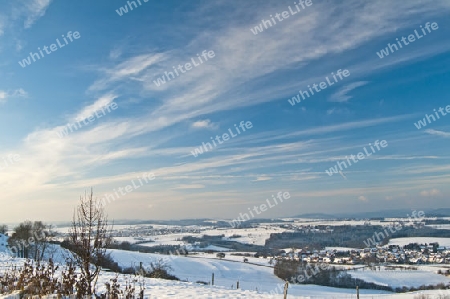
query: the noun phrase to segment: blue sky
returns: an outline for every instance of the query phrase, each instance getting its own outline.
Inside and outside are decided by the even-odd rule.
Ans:
[[[91,186],[98,197],[124,186],[144,173],[154,172],[156,179],[105,206],[111,219],[234,218],[280,191],[289,191],[291,198],[260,216],[274,217],[316,212],[330,213],[357,212],[404,208],[409,209],[449,207],[450,156],[448,152],[450,137],[450,116],[444,116],[419,130],[413,124],[434,110],[450,105],[450,39],[450,1],[312,1],[312,5],[256,35],[250,30],[277,12],[287,11],[293,1],[198,1],[194,4],[184,1],[146,2],[121,16],[116,11],[127,1],[57,1],[45,0],[3,1],[0,16],[0,168],[4,156],[19,155],[21,159],[0,169],[0,185],[2,192],[1,222],[14,222],[30,219],[49,221],[69,220],[80,195]],[[340,175],[328,176],[325,171],[351,154],[355,155],[376,140],[386,140],[389,145],[368,158],[349,167]],[[318,84],[338,69],[350,71],[350,76],[293,106],[287,101],[310,84]],[[197,157],[190,152],[216,135],[221,135],[241,121],[252,121],[251,129]],[[215,57],[159,87],[152,82],[175,66],[189,62],[204,50],[214,51]],[[436,22],[440,28],[381,59],[375,54],[398,38],[412,34],[428,22]],[[78,31],[81,37],[23,68],[18,63],[45,45],[49,46],[70,31]],[[114,101],[118,108],[60,139],[57,134],[67,124],[88,116]]]

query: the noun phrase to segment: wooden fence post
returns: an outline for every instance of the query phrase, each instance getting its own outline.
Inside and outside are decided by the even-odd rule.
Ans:
[[[212,273],[212,283],[210,284],[214,285],[214,273]]]
[[[361,298],[359,296],[359,288],[360,287],[356,286],[357,298],[357,299]]]
[[[287,299],[288,289],[288,285],[289,285],[288,281],[285,282],[284,291],[284,299]]]
[[[239,289],[239,279],[237,282],[237,289]]]

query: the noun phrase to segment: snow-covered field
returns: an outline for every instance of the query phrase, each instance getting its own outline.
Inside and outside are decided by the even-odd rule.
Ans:
[[[255,291],[242,288],[238,290],[223,286],[208,286],[197,284],[193,282],[183,282],[144,278],[145,290],[145,298],[157,299],[189,298],[212,299],[238,299],[243,298],[278,299],[282,298],[282,282],[277,284],[272,290],[272,294],[261,292],[261,290]],[[309,298],[313,299],[326,298],[345,299],[356,298],[356,291],[349,289],[341,289],[317,286],[313,285],[290,285],[288,291],[288,298],[292,299]],[[365,299],[374,298],[398,299],[413,298],[418,292],[406,294],[394,294],[390,293],[361,290],[360,297]],[[105,291],[104,283],[117,276],[113,273],[102,272],[97,285],[99,293]],[[118,280],[123,287],[133,276],[125,275],[119,275]],[[449,294],[442,291],[427,291],[421,293],[433,295],[431,298],[437,298],[438,295]],[[16,259],[15,264],[19,265],[23,260]],[[241,286],[246,284],[243,278]],[[9,297],[0,295],[1,299]],[[2,264],[0,262],[0,272],[2,268]],[[261,281],[264,283],[269,281]],[[262,276],[261,279],[266,279]],[[138,283],[136,286],[139,289]]]
[[[151,247],[161,245],[187,245],[181,239],[186,236],[191,236],[200,238],[204,235],[215,236],[224,235],[223,241],[224,240],[234,241],[246,244],[265,245],[265,240],[269,238],[271,233],[279,233],[287,231],[291,231],[275,226],[272,224],[260,224],[259,227],[242,229],[238,228],[217,228],[202,226],[188,226],[183,228],[188,229],[198,229],[195,233],[191,231],[185,232],[173,233],[167,232],[163,234],[154,234],[142,233],[142,231],[148,232],[150,226],[156,231],[159,230],[169,230],[174,228],[181,229],[182,227],[178,226],[149,224],[149,225],[120,225],[114,226],[114,231],[120,231],[125,230],[130,235],[126,236],[117,236],[113,238],[117,241],[122,242],[126,241],[132,244],[139,242],[148,241],[148,243],[144,243],[140,245]],[[69,227],[59,227],[54,230],[60,233],[64,234],[69,231]],[[238,234],[241,237],[235,238],[230,238]]]
[[[172,269],[172,273],[182,280],[187,280],[191,282],[201,281],[210,282],[214,272],[215,276],[215,285],[223,287],[227,289],[236,288],[236,284],[239,279],[240,288],[245,291],[255,291],[268,293],[273,292],[281,294],[280,287],[284,282],[273,274],[273,268],[268,265],[267,266],[255,265],[242,262],[242,257],[238,257],[238,261],[230,261],[213,259],[211,255],[200,255],[193,257],[172,256],[131,252],[119,250],[111,250],[111,255],[120,265],[125,267],[132,266],[138,266],[142,261],[144,268],[148,267],[151,263],[163,258]],[[325,287],[313,285],[290,285],[288,294],[298,296],[298,297],[291,296],[287,298],[298,298],[301,296],[316,296],[324,298],[351,298],[356,292],[352,289],[344,289]],[[361,290],[361,294],[366,294],[377,295],[390,293],[373,290]],[[248,261],[253,262],[254,258]],[[232,258],[227,254],[227,258]]]
[[[111,250],[114,259],[124,266],[138,266],[140,261],[146,266],[162,257],[166,257],[167,261],[173,269],[172,273],[184,280],[190,280],[186,282],[181,282],[145,278],[145,298],[159,299],[176,298],[220,298],[227,299],[242,298],[281,299],[283,282],[273,275],[273,269],[267,266],[259,266],[236,261],[228,261],[213,259],[213,255],[201,254],[196,257],[176,257],[172,258],[155,254],[148,254],[115,250]],[[288,294],[289,299],[309,298],[313,299],[324,298],[348,299],[356,298],[355,290],[334,288],[311,285],[289,285]],[[411,276],[405,270],[404,274],[388,276],[388,271],[383,271],[382,275],[377,275],[371,271],[358,271],[353,273],[382,283],[383,276],[392,285],[401,285],[401,281],[411,281],[410,277],[415,281],[421,281],[425,284],[437,281],[436,274],[431,272],[436,269],[431,267],[430,272],[424,271],[409,271],[420,273],[420,277]],[[395,299],[412,298],[419,293],[403,294],[396,294],[371,290],[360,290],[361,298],[391,298]],[[104,291],[104,283],[115,277],[114,273],[102,272],[98,284],[98,291]],[[24,261],[18,258],[8,262],[0,262],[0,271],[6,266],[11,264],[20,265]],[[215,286],[203,285],[195,283],[198,279],[209,283],[212,273],[215,273]],[[134,276],[119,275],[119,281],[122,286]],[[440,291],[427,291],[423,293],[438,295]],[[236,280],[240,280],[240,289],[236,290]]]
[[[282,291],[284,282],[273,274],[273,265],[269,264],[270,259],[247,257],[248,263],[243,263],[244,257],[232,255],[228,252],[223,260],[216,259],[216,254],[200,253],[187,256],[172,256],[115,250],[111,250],[112,258],[124,267],[137,267],[141,261],[146,269],[151,263],[163,258],[172,269],[171,273],[180,278],[184,282],[169,281],[154,279],[145,279],[146,287],[145,298],[262,298],[282,298]],[[138,242],[145,246],[168,245],[189,245],[180,239],[185,236],[201,237],[203,235],[217,236],[224,235],[224,240],[235,241],[249,244],[264,245],[271,233],[279,233],[289,230],[269,224],[261,224],[255,228],[235,229],[231,228],[219,229],[204,227],[194,232],[181,232],[174,226],[152,226],[168,233],[152,235],[141,233],[139,225],[126,225],[114,229],[124,229],[134,234],[115,237],[116,240],[134,243]],[[420,266],[418,271],[394,271],[390,270],[374,271],[348,271],[351,276],[382,285],[388,285],[393,287],[412,286],[416,287],[439,283],[450,284],[450,279],[442,275],[436,274],[437,269],[445,265],[431,266]],[[289,285],[288,299],[303,298],[356,298],[355,290],[325,287],[313,285]],[[398,238],[391,240],[389,244],[405,245],[411,243],[426,243],[437,242],[442,246],[450,247],[450,238]],[[414,294],[395,294],[373,290],[360,290],[361,298],[414,298]],[[325,224],[329,225],[356,224],[364,224],[360,221],[330,221],[324,220],[316,221],[296,221],[295,225],[309,225]],[[3,261],[1,253],[6,251],[6,238],[0,235],[0,271],[12,261]],[[103,272],[99,280],[100,291],[104,287],[104,283],[109,281],[115,274]],[[63,262],[66,254],[60,254],[62,251],[55,248],[52,254],[56,261]],[[195,283],[199,281],[210,283],[212,272],[215,276],[215,286],[206,286]],[[130,276],[119,275],[119,280],[123,286]],[[215,246],[210,246],[201,250],[209,249],[219,251],[227,249]],[[353,248],[347,248],[333,247],[339,251],[347,251]],[[439,294],[439,291],[427,291],[426,294]],[[371,224],[378,224],[387,225],[386,221],[382,224],[371,220]],[[59,232],[67,232],[67,228],[59,228]],[[240,285],[240,290],[236,290],[237,280]],[[15,263],[21,264],[23,261],[16,259]],[[150,240],[155,242],[142,243]],[[445,293],[450,296],[450,292]]]
[[[421,270],[409,270],[399,271],[387,270],[381,269],[381,271],[374,271],[366,269],[362,270],[347,271],[354,278],[358,278],[368,282],[377,283],[375,284],[386,286],[390,286],[394,288],[406,286],[407,287],[419,287],[425,285],[436,285],[440,283],[444,283],[446,285],[450,283],[450,278],[429,271]]]
[[[216,229],[206,230],[201,233],[207,235],[215,236],[224,234],[222,235],[226,236],[222,239],[225,240],[234,241],[246,244],[263,245],[265,244],[265,240],[270,238],[270,234],[275,233],[279,233],[289,231],[291,230],[282,229],[282,228],[267,225],[261,225],[255,228],[235,229]],[[237,235],[241,236],[236,238],[230,238]]]
[[[425,226],[430,227],[436,229],[445,229],[450,230],[450,224],[441,224],[437,225],[427,225]]]
[[[111,256],[122,267],[138,266],[142,261],[144,268],[148,268],[152,262],[162,259],[173,269],[171,272],[182,280],[193,282],[199,281],[210,282],[213,272],[215,275],[215,285],[231,288],[232,285],[236,286],[239,279],[241,288],[248,290],[259,290],[263,289],[269,291],[271,290],[271,286],[276,286],[277,283],[282,283],[282,281],[273,275],[273,268],[253,265],[242,262],[242,258],[239,262],[227,261],[213,259],[211,255],[207,258],[199,256],[188,257],[141,253],[118,250],[111,250]]]
[[[336,250],[338,252],[345,252],[355,250],[357,251],[362,249],[344,247],[325,247],[325,250],[331,251]]]
[[[402,246],[407,245],[410,243],[427,244],[435,242],[438,242],[440,246],[442,246],[450,248],[450,238],[446,238],[426,237],[408,237],[404,238],[396,238],[392,239],[389,241],[389,245],[397,245]]]

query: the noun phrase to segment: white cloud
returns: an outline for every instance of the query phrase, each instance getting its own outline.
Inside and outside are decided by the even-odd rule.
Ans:
[[[202,189],[206,187],[202,184],[182,184],[172,189]]]
[[[327,115],[338,114],[350,113],[348,112],[351,112],[347,109],[331,108],[333,109],[328,109],[327,111]]]
[[[214,123],[210,122],[212,121],[208,119],[203,120],[196,121],[190,125],[192,126],[190,127],[197,129],[211,129],[211,130],[219,128],[218,127],[218,125]]]
[[[251,180],[254,182],[261,181],[265,181],[272,180],[272,178],[268,176],[264,175],[260,176],[258,176],[255,180]]]
[[[0,101],[3,101],[1,100],[5,101],[8,97],[8,93],[4,91],[0,90]]]
[[[109,105],[117,98],[117,96],[113,94],[108,94],[101,97],[96,101],[92,104],[83,108],[74,118],[75,121],[81,121],[86,119],[91,116],[96,112]]]
[[[437,189],[433,188],[435,189],[425,190],[421,191],[420,194],[421,196],[426,197],[430,197],[437,196],[441,195],[441,191]]]
[[[114,60],[115,59],[119,58],[122,54],[122,49],[118,48],[114,48],[114,49],[110,51],[109,58]]]
[[[361,201],[366,202],[368,201],[368,198],[365,196],[360,196],[357,198]]]
[[[141,92],[157,98],[155,110],[148,115],[144,131],[158,130],[192,118],[221,111],[256,105],[290,95],[296,89],[307,84],[323,80],[324,75],[329,75],[328,71],[312,71],[309,77],[300,82],[296,80],[285,80],[275,87],[271,84],[264,84],[245,92],[235,88],[257,81],[261,78],[277,75],[278,71],[295,66],[302,68],[309,65],[311,61],[331,55],[336,55],[344,51],[358,47],[370,40],[409,26],[409,19],[416,16],[421,19],[431,14],[442,13],[448,6],[443,0],[435,4],[440,8],[424,5],[419,1],[383,4],[379,1],[363,3],[350,1],[352,9],[348,12],[348,26],[322,26],[332,19],[339,23],[346,23],[335,15],[329,5],[314,4],[314,9],[305,11],[301,18],[292,19],[269,30],[263,34],[253,36],[247,24],[230,24],[229,20],[216,20],[227,25],[217,33],[200,35],[180,51],[172,48],[165,52],[148,52],[125,60],[115,67],[103,68],[103,77],[99,79],[91,86],[90,90],[101,90],[110,87],[127,89],[135,94]],[[178,63],[188,62],[199,49],[213,49],[217,54],[212,63],[206,62],[192,71],[168,83],[156,88],[153,80]],[[354,69],[360,69],[355,76],[371,72],[380,65],[365,65],[366,60],[356,62]],[[271,13],[274,7],[258,7],[262,17]],[[247,6],[232,4],[234,9],[242,13],[249,11]],[[360,81],[347,86],[347,92],[361,85],[366,81]],[[130,79],[141,85],[141,89],[136,91],[137,86],[129,87]],[[291,31],[302,35],[302,40],[292,39]],[[315,39],[317,35],[331,37],[326,41]],[[334,59],[329,64],[332,71],[336,63]],[[349,98],[344,91],[339,99],[345,98]],[[257,21],[260,17],[250,16]],[[302,52],[296,51],[301,46]],[[239,94],[234,95],[231,91]]]
[[[236,178],[236,173],[224,168],[232,166],[246,170],[253,168],[274,167],[297,160],[300,156],[309,154],[300,151],[310,147],[311,143],[291,143],[257,147],[248,147],[239,152],[203,159],[194,163],[182,161],[167,165],[160,158],[160,153],[178,155],[189,151],[184,148],[154,149],[137,144],[145,133],[160,131],[177,123],[206,118],[208,114],[220,111],[229,111],[244,106],[256,106],[261,103],[280,99],[282,95],[290,94],[308,82],[317,82],[334,69],[333,63],[341,63],[335,56],[345,51],[354,49],[369,41],[411,25],[406,18],[417,17],[414,22],[427,18],[433,10],[444,14],[443,4],[448,6],[445,1],[427,2],[413,0],[386,4],[381,1],[365,2],[351,1],[344,6],[348,8],[344,21],[338,18],[329,3],[315,3],[313,7],[299,18],[287,20],[261,35],[252,36],[248,23],[226,21],[224,27],[218,32],[207,32],[189,41],[188,45],[181,51],[170,50],[163,53],[146,52],[137,56],[124,58],[111,50],[111,59],[116,57],[120,64],[97,67],[102,71],[102,76],[92,84],[90,91],[97,90],[127,88],[130,79],[142,85],[129,87],[133,96],[155,99],[151,112],[117,120],[113,119],[100,125],[95,125],[61,140],[55,134],[56,128],[38,130],[28,135],[19,154],[29,158],[8,174],[0,174],[2,179],[18,183],[5,191],[7,195],[14,193],[31,193],[36,190],[54,190],[65,193],[88,186],[102,186],[136,178],[137,173],[131,171],[118,175],[112,170],[105,173],[97,165],[117,159],[125,159],[143,155],[147,152],[157,158],[153,163],[138,166],[158,169],[154,172],[168,180],[182,178],[187,180],[185,184],[176,183],[179,189],[193,189],[204,188],[203,184],[188,184],[192,177],[220,179],[240,179],[247,174],[240,172],[241,178]],[[165,85],[171,87],[156,89],[151,79],[170,69],[177,62],[187,62],[200,49],[213,49],[217,54],[212,63],[207,63]],[[317,135],[389,123],[410,118],[409,114],[305,129],[282,135],[270,134],[278,139]],[[296,68],[299,72],[319,58],[325,64],[326,70],[314,71],[310,77],[300,82],[295,77],[289,82],[289,75],[276,87],[271,84],[262,84],[257,88],[251,88],[254,81],[262,82],[265,77],[280,75],[277,71]],[[319,188],[315,194],[305,191],[305,195],[322,196],[333,196],[345,193],[362,201],[368,201],[367,197],[358,195],[366,191],[353,188],[345,190],[325,190]],[[114,99],[113,95],[103,97],[74,114],[78,117],[86,117]],[[285,180],[307,180],[312,183],[319,175],[306,173],[302,176],[284,175]],[[363,70],[359,74],[369,73],[381,66],[357,61],[356,66]],[[264,17],[277,10],[266,9],[249,10],[243,5],[239,13],[260,13]],[[199,120],[196,127],[205,128],[211,125],[210,120]],[[166,141],[164,134],[158,134],[152,143]],[[170,190],[152,198],[171,198]],[[216,191],[211,197],[225,199],[225,194]],[[267,176],[258,176],[255,181],[267,180]],[[302,39],[292,38],[292,31],[297,33]],[[238,190],[229,197],[237,200]],[[347,86],[348,91],[340,94],[345,98],[351,89]],[[123,148],[123,144],[132,144],[136,147]],[[176,194],[180,202],[187,197]],[[321,40],[316,36],[328,36],[327,40]],[[127,142],[130,137],[138,137],[131,143]],[[261,22],[259,16],[253,16],[256,22]],[[273,179],[279,179],[278,173],[274,173]],[[242,2],[230,3],[235,7]],[[0,93],[0,97],[6,97],[7,93]],[[150,197],[143,191],[141,196]],[[412,189],[410,184],[403,189]],[[47,200],[45,205],[55,202]],[[254,175],[245,179],[255,179]]]
[[[1,37],[4,33],[4,29],[6,24],[6,21],[4,17],[2,16],[0,16],[0,35]]]
[[[24,26],[25,28],[29,28],[40,18],[45,15],[45,13],[52,0],[28,0],[25,5],[27,9],[27,16],[25,21],[24,22]]]
[[[11,95],[13,97],[27,97],[28,95],[28,93],[24,90],[21,88],[14,90]]]
[[[0,90],[0,103],[5,102],[9,99],[12,98],[26,98],[28,95],[28,93],[24,90],[21,88],[11,91],[8,91]]]
[[[347,94],[358,87],[366,85],[369,81],[357,81],[359,82],[354,82],[347,85],[341,88],[336,92],[331,95],[329,101],[332,102],[341,102],[339,103],[345,102],[349,102],[347,101],[353,97]]]
[[[102,90],[106,89],[112,85],[112,84],[123,80],[127,81],[132,79],[137,80],[133,77],[138,75],[150,66],[155,64],[165,58],[165,54],[153,53],[148,53],[126,59],[115,67],[109,69],[103,70],[103,77],[92,84],[89,89],[91,91]]]
[[[433,135],[440,136],[446,138],[450,138],[450,132],[446,132],[432,129],[428,129],[424,131],[427,133]]]

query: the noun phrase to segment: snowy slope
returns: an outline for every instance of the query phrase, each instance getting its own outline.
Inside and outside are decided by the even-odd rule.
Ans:
[[[277,283],[282,283],[282,281],[273,275],[273,269],[269,267],[260,267],[241,262],[235,262],[204,258],[190,257],[181,257],[175,256],[171,257],[166,255],[149,254],[118,250],[111,250],[111,257],[122,266],[126,267],[136,265],[137,267],[141,261],[146,269],[149,267],[150,263],[162,258],[173,268],[172,273],[182,280],[186,280],[191,282],[202,281],[209,282],[213,272],[215,275],[215,285],[227,287],[236,286],[236,283],[239,279],[241,287],[248,290],[265,289],[269,291],[271,286],[276,286]]]
[[[389,241],[389,245],[397,245],[402,246],[407,245],[411,243],[426,244],[424,243],[430,244],[428,243],[438,242],[440,246],[442,246],[450,248],[450,238],[446,238],[426,237],[406,237],[404,238],[394,238]]]
[[[8,242],[7,244],[8,237],[2,234],[0,234],[0,252],[7,252],[7,246]]]
[[[280,287],[284,282],[273,274],[273,268],[266,266],[261,266],[238,262],[220,260],[203,257],[184,257],[142,253],[118,250],[111,250],[111,257],[123,267],[138,266],[141,261],[146,269],[150,263],[162,258],[173,268],[170,272],[182,280],[187,280],[191,282],[201,281],[210,282],[212,273],[215,273],[215,285],[230,289],[232,285],[235,289],[237,280],[240,280],[240,288],[243,290],[282,294]],[[356,292],[352,289],[344,289],[318,286],[314,285],[290,285],[289,290],[290,298],[296,298],[291,295],[300,296],[325,296],[324,298],[338,294],[341,296],[351,296]],[[373,290],[362,290],[361,294],[388,294],[390,293]]]
[[[0,234],[0,261],[6,261],[10,259],[11,258],[7,247],[8,243],[7,244],[8,237],[2,234]]]
[[[190,282],[180,282],[145,278],[145,298],[154,299],[179,299],[183,298],[216,299],[251,299],[255,298],[266,299],[278,299],[282,298],[281,291],[275,289],[276,294],[269,294],[242,289],[238,290],[232,290],[228,287],[212,286],[205,286]],[[323,298],[346,299],[356,298],[354,290],[331,288],[312,285],[289,285],[288,298],[293,299],[307,298],[316,299]],[[419,292],[407,294],[377,293],[372,291],[361,290],[361,299],[378,299],[401,299],[414,298]],[[102,272],[97,285],[99,293],[105,291],[104,283],[117,276],[113,273]],[[448,291],[427,291],[419,293],[428,294],[434,294],[428,298],[439,298],[438,295],[450,295]],[[133,276],[125,275],[118,275],[119,283],[123,286]],[[11,262],[0,262],[0,272],[7,265],[11,265]],[[13,264],[20,265],[24,261],[21,259],[15,259]],[[121,253],[116,253],[117,256],[127,257]],[[0,296],[0,299],[4,299],[6,296]],[[141,259],[141,256],[136,257]]]
[[[367,269],[365,270],[351,271],[347,272],[354,278],[358,278],[363,280],[367,282],[372,282],[381,285],[395,287],[393,288],[406,286],[409,287],[419,287],[423,285],[436,285],[440,283],[444,283],[446,285],[450,283],[450,278],[428,271],[418,270],[414,270],[396,271],[390,270],[372,271]]]

